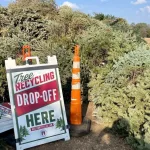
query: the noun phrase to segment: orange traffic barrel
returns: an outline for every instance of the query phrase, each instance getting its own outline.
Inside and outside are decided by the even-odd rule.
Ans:
[[[79,45],[75,46],[75,51],[73,59],[73,63],[72,76],[72,83],[71,98],[70,115],[70,123],[73,125],[80,125],[82,123],[82,119],[81,102],[81,95],[80,78],[80,63],[79,50],[79,46],[77,46]]]

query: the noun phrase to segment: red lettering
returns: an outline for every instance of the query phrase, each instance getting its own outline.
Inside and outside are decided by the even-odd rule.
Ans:
[[[15,83],[16,91],[21,90],[20,83],[17,83],[16,85]]]
[[[48,73],[43,75],[45,76],[44,77],[45,81],[51,80],[50,79],[50,74]]]
[[[40,83],[43,83],[44,81],[43,82],[41,76],[39,76]]]
[[[54,72],[51,72],[43,75],[45,81],[47,81],[53,79],[54,79]]]
[[[50,72],[50,75],[51,79],[54,79],[54,72]]]
[[[23,82],[21,82],[21,89],[25,89],[26,87],[25,88],[25,83]]]
[[[37,75],[35,78],[35,84],[39,84],[38,77]]]
[[[26,81],[25,82],[26,89],[27,88],[31,86],[28,84],[29,80],[28,80]]]
[[[17,81],[20,80],[23,82],[19,82],[15,84],[15,87],[16,91],[19,91],[23,89],[35,86],[44,82],[46,82],[54,79],[55,78],[54,73],[55,72],[48,72],[50,73],[41,74],[43,75],[34,77],[33,73],[27,74],[24,76],[21,74],[17,75],[16,78],[17,76]]]
[[[32,78],[30,81],[33,87],[34,83],[34,79],[36,78]]]

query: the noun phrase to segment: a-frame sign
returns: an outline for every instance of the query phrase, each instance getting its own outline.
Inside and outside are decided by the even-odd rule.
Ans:
[[[59,73],[56,56],[52,57],[48,56],[48,64],[39,64],[38,57],[30,57],[30,59],[37,59],[37,65],[31,65],[17,66],[15,60],[8,58],[8,60],[5,60],[5,64],[6,68],[9,91],[13,121],[14,129],[15,133],[16,143],[17,150],[21,150],[39,145],[53,141],[61,139],[68,140],[70,139],[65,109]]]

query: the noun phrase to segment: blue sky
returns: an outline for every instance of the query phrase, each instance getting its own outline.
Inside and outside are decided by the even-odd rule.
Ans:
[[[67,5],[73,8],[73,9],[77,9],[81,11],[89,14],[93,14],[94,12],[99,13],[110,14],[115,16],[124,18],[130,23],[134,22],[135,23],[144,22],[150,24],[150,0],[67,0],[69,1],[61,0],[56,0],[56,2],[59,6],[66,5]],[[7,4],[12,0],[0,0],[0,5],[5,6],[9,5]]]

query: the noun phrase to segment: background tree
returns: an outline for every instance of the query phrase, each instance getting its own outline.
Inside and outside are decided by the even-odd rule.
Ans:
[[[144,37],[150,38],[150,25],[149,25],[145,23],[140,23],[136,24],[131,24],[131,26],[133,30],[134,33],[144,38],[146,38]]]
[[[130,27],[126,20],[122,18],[114,17],[116,16],[111,15],[107,14],[109,15],[106,15],[102,13],[95,13],[94,16],[94,18],[101,21],[110,26],[114,29],[124,31],[125,32],[129,30],[130,28]]]

